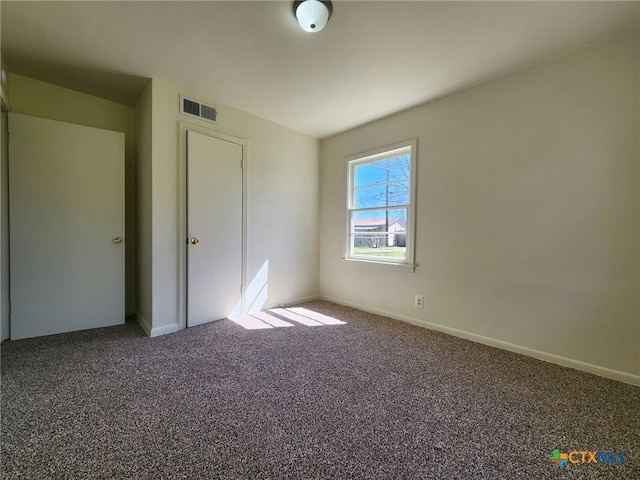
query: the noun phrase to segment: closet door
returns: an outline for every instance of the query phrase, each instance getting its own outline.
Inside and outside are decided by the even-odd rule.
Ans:
[[[243,260],[243,165],[243,145],[193,131],[187,131],[187,231],[189,236],[187,250],[187,326],[193,326],[242,313],[241,296]]]
[[[9,113],[9,142],[11,338],[17,339],[120,324],[124,323],[124,135],[120,133],[17,114]]]

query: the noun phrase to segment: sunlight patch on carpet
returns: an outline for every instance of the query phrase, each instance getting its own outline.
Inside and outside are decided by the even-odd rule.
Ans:
[[[266,312],[257,312],[250,314],[260,320],[274,327],[293,327],[294,325],[279,318],[275,316],[271,315]]]
[[[292,327],[296,324],[307,326],[317,326],[338,325],[347,324],[345,322],[330,316],[326,315],[301,307],[294,307],[290,308],[276,308],[265,311],[252,312],[248,314],[231,316],[228,318],[233,322],[242,327],[248,330],[270,329],[273,328]]]
[[[336,325],[345,324],[346,322],[337,319],[302,307],[294,307],[287,310],[294,313],[308,318],[326,325]]]
[[[270,309],[269,312],[277,315],[300,324],[307,326],[319,326],[323,325],[323,324],[307,317],[298,314],[288,310],[284,308],[276,308],[274,309]]]
[[[275,327],[257,318],[250,314],[246,315],[242,315],[230,316],[229,319],[233,322],[248,330],[268,329],[275,328]]]

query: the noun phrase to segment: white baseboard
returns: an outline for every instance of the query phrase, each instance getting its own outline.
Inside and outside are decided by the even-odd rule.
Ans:
[[[310,296],[293,299],[285,302],[270,303],[263,305],[261,309],[262,311],[271,309],[275,308],[286,307],[302,303],[320,299],[319,295],[314,295]],[[251,309],[247,314],[252,312]]]
[[[149,336],[152,337],[163,335],[176,332],[182,330],[178,323],[167,325],[159,327],[153,327]]]
[[[433,330],[445,333],[479,343],[532,357],[541,360],[619,381],[633,385],[640,386],[640,375],[635,375],[584,362],[519,345],[445,326],[378,309],[337,298],[320,295],[320,299],[398,320]]]
[[[176,332],[182,329],[177,322],[176,323],[159,327],[152,327],[150,322],[143,316],[137,311],[135,315],[138,323],[144,331],[147,336],[152,337]]]
[[[178,323],[168,325],[160,327],[152,327],[151,323],[142,315],[136,311],[135,316],[138,323],[144,331],[147,336],[152,337],[176,332],[183,329],[179,325]],[[284,304],[285,305],[292,305],[319,299],[318,295],[304,297],[290,300],[284,303],[281,302],[263,306],[263,310],[266,309],[277,308]]]
[[[313,296],[310,296],[294,299],[286,302],[275,304],[271,306],[264,308],[274,308],[279,307],[282,305],[289,306],[320,299],[320,296],[316,295],[311,295]]]
[[[135,314],[136,320],[137,322],[144,331],[147,336],[152,336],[150,335],[151,331],[151,326],[149,322],[138,312],[136,310]]]

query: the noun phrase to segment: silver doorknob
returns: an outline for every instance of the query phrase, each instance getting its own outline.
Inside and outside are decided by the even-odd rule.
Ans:
[[[114,244],[118,244],[122,243],[122,238],[118,236],[117,236],[115,237],[114,237],[112,241],[113,241]]]
[[[191,244],[194,245],[200,244],[198,243],[200,242],[198,238],[194,237],[191,240]]]

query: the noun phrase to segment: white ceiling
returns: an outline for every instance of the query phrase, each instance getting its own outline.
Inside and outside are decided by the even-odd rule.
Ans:
[[[600,41],[637,29],[640,23],[640,2],[520,2],[334,1],[334,13],[324,31],[312,34],[300,30],[293,13],[292,1],[224,2],[205,1],[51,2],[1,1],[1,52],[10,71],[133,106],[148,78],[156,78],[316,137],[323,138],[370,121]]]

